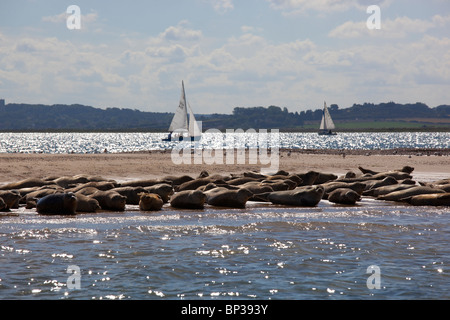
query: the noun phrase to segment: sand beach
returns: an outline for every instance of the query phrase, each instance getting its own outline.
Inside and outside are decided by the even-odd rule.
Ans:
[[[231,163],[217,164],[198,164],[188,163],[176,164],[172,161],[170,149],[165,151],[156,151],[129,153],[75,154],[28,154],[16,153],[0,154],[0,184],[7,183],[31,177],[39,178],[67,176],[81,174],[96,175],[115,180],[119,182],[145,178],[158,178],[170,175],[190,175],[196,178],[204,169],[210,174],[222,174],[241,173],[245,171],[259,171],[269,165],[255,164],[249,164],[247,160],[244,164]],[[359,174],[358,165],[376,171],[386,171],[399,169],[406,165],[414,167],[413,178],[423,181],[430,181],[450,177],[450,150],[396,150],[366,151],[362,150],[354,151],[330,150],[280,150],[279,161],[279,169],[294,173],[306,172],[310,170],[332,173],[339,175],[352,171]]]

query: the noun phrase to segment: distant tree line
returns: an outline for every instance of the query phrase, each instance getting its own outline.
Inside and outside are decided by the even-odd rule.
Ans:
[[[48,130],[65,131],[167,131],[174,113],[146,112],[137,110],[118,108],[101,109],[77,104],[71,105],[36,105],[11,103],[0,107],[0,131],[43,131]],[[231,114],[212,114],[196,115],[197,120],[202,121],[203,130],[211,128],[224,129],[271,129],[290,130],[301,129],[304,123],[314,121],[319,122],[322,116],[322,109],[293,112],[289,112],[287,108],[283,108],[276,106],[262,107],[236,107]],[[450,105],[442,105],[435,108],[430,108],[423,103],[407,104],[399,104],[392,102],[377,104],[368,103],[356,104],[349,108],[341,109],[335,104],[330,105],[330,113],[335,121],[369,121],[414,118],[437,118],[446,119],[450,118]]]
[[[450,118],[450,105],[441,105],[435,108],[429,108],[426,104],[418,102],[414,104],[400,104],[393,102],[387,102],[389,103],[372,104],[374,103],[355,104],[351,107],[343,109],[339,109],[338,105],[332,103],[329,107],[330,114],[334,120],[356,121],[395,120],[401,120],[411,118]],[[310,110],[300,112],[300,118],[304,121],[319,121],[322,116],[322,110],[319,109],[314,111]]]

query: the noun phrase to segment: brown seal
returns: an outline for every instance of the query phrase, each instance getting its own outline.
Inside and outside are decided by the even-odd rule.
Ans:
[[[279,204],[293,206],[316,206],[320,201],[324,193],[324,188],[320,185],[316,185],[312,186],[308,186],[298,187],[293,190],[277,191],[261,194],[256,196],[263,201],[269,201],[275,204]]]
[[[126,202],[126,197],[121,195],[117,192],[111,190],[105,191],[100,190],[89,196],[92,198],[96,199],[99,203],[102,209],[106,210],[119,211],[123,211],[125,210]]]
[[[77,199],[77,205],[76,212],[89,213],[94,213],[101,208],[98,201],[95,199],[85,195],[77,193],[76,195]]]
[[[160,196],[157,194],[144,192],[139,194],[140,196],[139,206],[140,210],[145,211],[157,211],[162,209],[164,203]]]
[[[206,195],[202,191],[198,190],[185,190],[176,193],[171,197],[170,201],[170,205],[177,208],[198,209],[203,209],[206,199]]]
[[[415,206],[450,206],[450,192],[445,192],[447,193],[424,194],[413,196],[412,197],[407,199],[406,201],[411,204]]]
[[[245,188],[234,190],[226,189],[228,188],[219,187],[205,192],[206,196],[206,201],[209,205],[216,206],[228,207],[237,208],[245,208],[246,203],[253,194],[252,192]]]
[[[417,186],[413,186],[412,188],[396,191],[380,196],[376,197],[380,200],[395,201],[404,201],[404,199],[417,195],[426,194],[446,193],[445,192],[445,191],[438,189],[430,187]]]
[[[357,201],[361,200],[361,198],[360,194],[359,194],[353,190],[348,188],[338,188],[331,192],[328,196],[328,201],[335,203],[341,204],[354,205]]]

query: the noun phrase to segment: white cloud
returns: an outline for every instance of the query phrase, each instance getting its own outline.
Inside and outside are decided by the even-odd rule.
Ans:
[[[186,28],[185,29],[185,25],[189,22],[185,21],[181,21],[177,26],[172,26],[168,27],[165,31],[160,34],[160,38],[167,40],[178,41],[191,41],[200,40],[202,37],[202,32],[199,30],[194,30]]]
[[[307,0],[265,0],[270,3],[271,7],[277,10],[281,10],[286,14],[292,14],[303,13],[307,11],[315,11],[323,13],[325,12],[346,11],[356,8],[357,9],[364,9],[371,5],[388,6],[393,0],[357,0],[359,1],[351,0],[313,0],[315,1]]]
[[[57,23],[61,23],[66,22],[67,18],[71,15],[63,11],[63,13],[57,15],[49,16],[42,17],[42,21],[46,22]],[[94,12],[86,14],[81,13],[81,18],[82,22],[86,22],[88,23],[96,21],[98,18],[98,14]]]
[[[220,13],[225,13],[230,11],[234,9],[234,7],[233,0],[211,0],[213,1],[209,1],[212,3],[214,10]]]

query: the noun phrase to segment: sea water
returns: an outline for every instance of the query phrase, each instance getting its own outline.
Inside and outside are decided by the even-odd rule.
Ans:
[[[450,220],[448,207],[416,207],[365,199],[356,206],[339,206],[323,200],[315,208],[293,208],[249,201],[246,209],[226,209],[207,207],[203,210],[176,210],[167,205],[158,213],[143,213],[135,206],[128,206],[125,212],[105,212],[93,214],[82,214],[72,217],[53,217],[37,215],[35,211],[22,208],[13,214],[0,216],[0,299],[247,299],[446,299],[450,299],[449,248]],[[377,276],[379,288],[373,286],[373,276]],[[371,270],[374,265],[380,271],[375,275]]]
[[[140,212],[138,207],[128,205],[125,212],[104,212],[56,217],[38,215],[35,210],[20,209],[0,214],[0,299],[84,299],[215,300],[373,299],[450,299],[449,247],[450,217],[449,207],[417,207],[365,198],[355,206],[341,206],[323,200],[314,208],[288,207],[249,201],[245,209],[227,209],[208,206],[203,210],[177,210],[165,204],[162,211],[152,213]],[[111,134],[83,133],[37,134],[2,133],[0,137],[2,152],[90,153],[102,152],[105,147],[111,152],[135,151],[171,147],[161,144],[162,134],[130,133]],[[407,148],[412,147],[449,148],[449,133],[360,133],[318,140],[315,134],[280,134],[282,146],[302,148]]]
[[[152,150],[161,150],[173,148],[177,143],[162,141],[168,135],[163,133],[0,133],[0,153],[100,153],[106,151],[111,153],[122,152],[132,152]],[[276,145],[272,145],[274,140],[270,140],[271,147],[302,149],[335,149],[358,150],[408,148],[450,148],[450,132],[397,132],[361,133],[340,133],[334,136],[320,136],[316,133],[297,133],[279,132]],[[200,147],[213,149],[228,147],[224,143],[226,134],[218,133],[204,133],[200,143]],[[246,147],[252,147],[252,141],[257,141],[259,132],[247,132],[240,134],[235,132],[229,135],[238,137],[246,143]],[[268,129],[268,133],[273,132]]]

